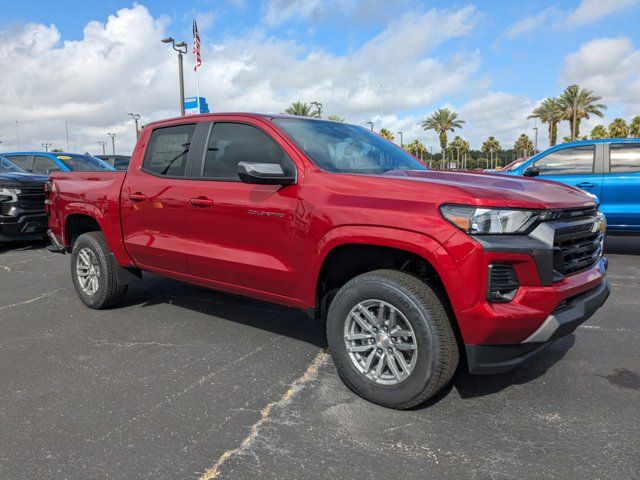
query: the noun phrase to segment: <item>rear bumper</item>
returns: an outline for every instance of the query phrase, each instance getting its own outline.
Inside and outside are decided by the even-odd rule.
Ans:
[[[604,303],[610,294],[610,287],[607,281],[603,280],[599,285],[568,300],[565,305],[548,316],[539,328],[523,341],[516,344],[488,345],[465,345],[469,371],[473,374],[490,374],[503,373],[509,371],[525,362],[549,345],[555,340],[571,333],[581,324],[591,317]]]

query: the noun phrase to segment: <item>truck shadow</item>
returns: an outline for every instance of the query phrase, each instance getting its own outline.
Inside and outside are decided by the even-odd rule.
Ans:
[[[25,242],[22,241],[0,242],[0,255],[7,252],[16,251],[42,250],[50,245],[50,241],[42,239],[44,240]]]
[[[640,236],[620,236],[608,235],[605,239],[604,250],[605,254],[634,255],[640,255]]]

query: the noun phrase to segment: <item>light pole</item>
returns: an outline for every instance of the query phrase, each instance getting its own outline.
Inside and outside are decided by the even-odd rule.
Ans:
[[[381,83],[379,84],[380,92],[380,107],[379,126],[380,131],[382,128],[382,111],[383,107],[382,102],[383,88],[383,84]]]
[[[322,103],[316,101],[312,101],[311,104],[312,105],[316,107],[317,115],[319,116],[316,118],[321,118],[322,110],[323,107]]]
[[[404,132],[400,131],[398,133],[400,136],[400,145],[402,149],[403,147],[403,133]]]
[[[48,152],[48,147],[52,145],[52,143],[46,142],[41,144],[45,149],[46,152]]]
[[[138,138],[139,137],[139,133],[138,122],[140,118],[140,114],[128,113],[127,115],[131,116],[135,123],[136,138]]]
[[[19,131],[19,123],[16,119],[15,123],[16,125],[16,132],[17,138],[18,150],[21,150],[20,138]]]
[[[66,139],[67,152],[69,152],[70,151],[69,146],[69,136],[68,127],[68,123],[69,122],[65,121]]]
[[[102,146],[103,157],[104,156],[106,156],[106,148],[105,150],[106,142],[101,140],[97,142]]]
[[[111,137],[112,145],[112,152],[115,157],[115,138],[116,134],[114,133],[107,133],[107,135]]]
[[[167,44],[171,43],[173,48],[178,54],[179,77],[180,99],[180,108],[181,116],[185,116],[185,109],[184,105],[185,101],[184,92],[183,60],[183,54],[187,53],[187,44],[183,42],[176,43],[172,37],[168,37],[162,40],[162,42]]]
[[[535,130],[535,136],[534,151],[534,155],[537,154],[538,150],[538,129],[537,125],[533,127],[533,130]]]
[[[431,169],[433,166],[433,148],[432,146],[428,146],[428,148],[430,152],[430,160],[429,165]]]
[[[460,167],[459,162],[460,164],[460,147],[458,146],[456,146],[457,155],[456,162],[456,169],[459,169]]]
[[[370,121],[367,121],[366,124],[370,126],[371,131],[373,132],[374,122]]]

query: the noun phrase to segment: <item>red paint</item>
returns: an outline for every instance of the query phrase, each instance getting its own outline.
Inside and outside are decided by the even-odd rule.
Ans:
[[[561,300],[598,285],[604,277],[596,267],[550,286],[541,286],[533,260],[528,254],[485,253],[477,242],[442,219],[438,208],[443,203],[532,208],[573,208],[592,204],[592,199],[570,187],[517,177],[444,172],[411,172],[394,176],[382,176],[327,173],[316,168],[266,116],[246,114],[219,114],[167,120],[146,126],[134,151],[128,172],[53,173],[52,178],[50,229],[68,246],[66,227],[69,215],[87,215],[97,220],[118,262],[196,284],[304,309],[315,306],[317,281],[324,260],[331,250],[344,244],[367,244],[397,248],[420,255],[436,269],[446,289],[466,344],[518,343],[533,333]],[[219,181],[159,178],[140,169],[152,128],[213,120],[239,121],[261,127],[287,152],[298,168],[298,183],[284,187]],[[506,305],[486,302],[486,273],[489,262],[497,260],[514,265],[522,286],[515,299]]]

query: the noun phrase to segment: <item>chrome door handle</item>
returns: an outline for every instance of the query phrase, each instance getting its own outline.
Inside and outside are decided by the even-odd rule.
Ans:
[[[135,202],[145,201],[147,198],[147,196],[145,194],[138,192],[131,194],[128,195],[129,199]]]
[[[190,198],[189,201],[192,205],[199,207],[208,207],[213,206],[214,203],[213,200],[209,199],[205,197],[198,197],[196,198]]]

